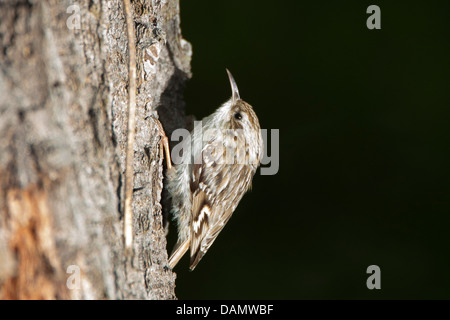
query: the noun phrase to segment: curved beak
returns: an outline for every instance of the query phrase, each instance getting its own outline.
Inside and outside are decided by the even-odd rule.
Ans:
[[[234,78],[233,77],[231,73],[228,69],[226,69],[229,79],[232,91],[232,100],[233,106],[239,99],[240,101],[240,97],[238,88]]]

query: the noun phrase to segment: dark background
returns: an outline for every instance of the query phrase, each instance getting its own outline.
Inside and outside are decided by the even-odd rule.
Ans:
[[[300,1],[237,0],[217,1],[206,0],[187,1],[181,0],[182,35],[193,44],[192,77],[185,91],[186,111],[199,119],[211,113],[231,95],[225,67],[229,68],[238,83],[242,98],[252,104],[259,117],[262,128],[280,130],[280,169],[275,176],[255,175],[252,191],[244,197],[232,218],[194,272],[188,272],[188,258],[184,257],[175,269],[178,274],[176,293],[182,299],[331,299],[450,298],[450,238],[449,233],[450,185],[449,129],[450,111],[450,3],[446,1]],[[375,4],[381,8],[381,30],[370,30],[366,28],[367,6]],[[366,268],[374,264],[381,268],[381,290],[368,290]]]

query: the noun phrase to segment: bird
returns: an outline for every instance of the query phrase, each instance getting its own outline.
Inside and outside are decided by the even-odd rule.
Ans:
[[[215,111],[201,120],[201,130],[193,129],[190,134],[190,139],[183,140],[183,162],[168,166],[165,186],[172,204],[170,211],[177,224],[178,238],[169,260],[169,266],[172,270],[185,253],[190,249],[190,263],[189,268],[192,272],[206,253],[229,220],[245,193],[251,188],[253,176],[259,166],[263,153],[263,140],[258,117],[250,104],[241,99],[237,84],[230,71],[226,69],[231,87],[232,96]]]

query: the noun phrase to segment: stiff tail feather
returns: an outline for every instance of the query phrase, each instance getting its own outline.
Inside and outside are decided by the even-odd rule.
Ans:
[[[187,251],[189,249],[190,239],[188,239],[181,243],[182,244],[177,243],[177,244],[169,259],[169,266],[172,270]]]

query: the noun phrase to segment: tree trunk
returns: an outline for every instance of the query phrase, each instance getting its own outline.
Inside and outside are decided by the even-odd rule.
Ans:
[[[160,200],[163,184],[163,160],[160,153],[160,136],[150,116],[160,117],[168,135],[174,128],[184,126],[184,107],[182,96],[183,84],[190,76],[191,47],[181,36],[178,0],[132,0],[135,21],[138,69],[137,80],[136,140],[134,145],[133,254],[125,255],[123,236],[123,193],[127,131],[128,57],[126,25],[122,0],[36,1],[0,1],[0,299],[174,299],[175,275],[167,266],[167,253]]]

